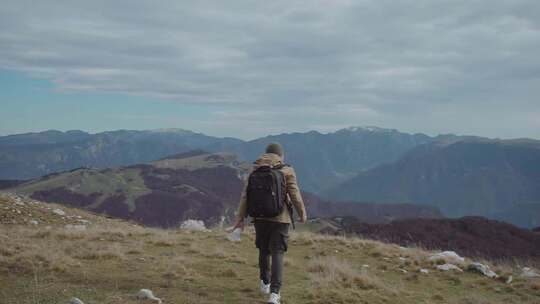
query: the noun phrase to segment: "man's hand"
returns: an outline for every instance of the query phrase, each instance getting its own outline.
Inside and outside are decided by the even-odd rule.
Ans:
[[[302,217],[299,217],[299,222],[303,224],[307,222],[307,215],[304,214]]]
[[[242,218],[238,218],[234,226],[230,229],[229,228],[229,232],[231,232],[235,230],[236,228],[240,228],[242,231],[244,228],[244,219]]]

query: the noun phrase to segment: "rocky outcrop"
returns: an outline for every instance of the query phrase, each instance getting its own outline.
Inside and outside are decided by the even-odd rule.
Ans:
[[[474,262],[470,264],[469,263],[468,270],[478,272],[482,274],[487,277],[492,278],[498,278],[498,276],[495,272],[490,269],[489,265],[484,264],[476,262]]]
[[[447,263],[459,264],[463,264],[465,261],[465,259],[457,254],[456,252],[452,251],[445,251],[433,255],[429,257],[430,262],[431,261],[436,262],[441,260]]]
[[[524,278],[540,278],[540,273],[533,269],[529,267],[523,267],[520,276]]]
[[[454,271],[463,272],[463,270],[459,267],[453,264],[448,264],[448,263],[446,264],[438,265],[435,267],[439,270],[444,271]]]
[[[180,226],[180,228],[185,230],[202,231],[207,231],[207,229],[203,221],[199,220],[188,219],[188,220],[182,222]]]

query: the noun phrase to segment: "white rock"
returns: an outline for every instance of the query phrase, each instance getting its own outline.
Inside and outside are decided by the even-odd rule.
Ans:
[[[427,269],[422,269],[424,268],[420,269],[420,273],[427,274],[429,274],[429,270]]]
[[[86,225],[69,224],[68,224],[63,227],[68,230],[83,231],[87,229]]]
[[[486,265],[476,262],[472,262],[468,267],[469,270],[471,270],[479,272],[484,275],[490,278],[497,278],[498,276],[497,274],[490,269],[488,265]]]
[[[29,223],[33,225],[38,225],[38,221],[34,220],[30,220]]]
[[[368,268],[371,267],[367,264],[364,264],[360,267],[364,268]]]
[[[457,266],[453,264],[444,264],[442,265],[438,265],[437,268],[438,269],[442,271],[446,271],[455,270],[459,272],[463,272],[463,270]]]
[[[75,297],[74,297],[70,300],[69,304],[84,304],[84,302],[83,302],[79,299]]]
[[[58,215],[63,216],[67,214],[61,209],[57,208],[52,211],[52,212]]]
[[[532,269],[528,267],[523,267],[522,270],[521,277],[528,278],[536,278],[540,277],[540,274],[539,274],[535,271]]]
[[[138,292],[137,297],[138,299],[143,300],[149,300],[154,302],[160,304],[162,303],[161,299],[158,298],[154,296],[152,291],[148,289],[142,289]]]
[[[182,229],[198,231],[207,231],[207,230],[203,221],[199,220],[197,220],[189,219],[181,223],[180,228]]]
[[[444,260],[446,263],[450,263],[459,264],[464,263],[465,259],[457,254],[456,252],[452,251],[443,251],[445,252],[438,253],[431,256],[429,258],[430,261]]]
[[[510,275],[506,281],[506,284],[508,284],[512,283],[513,279],[513,276]]]

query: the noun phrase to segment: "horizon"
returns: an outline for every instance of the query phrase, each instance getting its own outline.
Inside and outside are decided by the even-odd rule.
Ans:
[[[489,137],[472,134],[441,133],[437,134],[429,134],[425,132],[409,132],[393,128],[389,128],[367,125],[362,126],[350,126],[334,130],[325,131],[317,130],[296,131],[292,130],[291,131],[264,135],[252,138],[243,138],[230,135],[220,136],[202,132],[186,128],[166,128],[144,129],[114,129],[95,132],[79,129],[69,129],[63,130],[53,129],[49,129],[38,131],[25,132],[21,133],[5,134],[6,135],[0,133],[0,137],[14,136],[30,134],[38,134],[46,132],[60,132],[64,133],[71,132],[81,132],[93,135],[104,133],[121,131],[148,132],[179,132],[184,131],[219,138],[232,138],[244,141],[250,141],[266,137],[295,134],[303,134],[311,132],[316,132],[323,135],[332,134],[343,130],[358,129],[363,129],[369,131],[369,128],[375,128],[384,131],[393,131],[406,134],[415,135],[425,135],[433,138],[440,136],[478,137],[493,140],[540,140],[540,137],[537,138],[533,137],[511,137],[507,138],[497,137]]]

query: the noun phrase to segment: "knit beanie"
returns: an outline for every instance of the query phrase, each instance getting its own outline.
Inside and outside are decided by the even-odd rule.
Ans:
[[[266,153],[271,153],[279,155],[281,157],[285,156],[284,155],[284,150],[280,143],[271,143],[267,145],[266,149]]]

